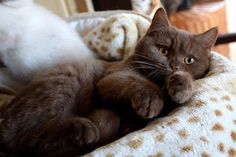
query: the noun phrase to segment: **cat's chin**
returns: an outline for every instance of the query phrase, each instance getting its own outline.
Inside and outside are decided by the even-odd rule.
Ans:
[[[168,69],[167,70],[165,74],[163,77],[165,79],[166,79],[171,75],[175,73],[176,71],[170,68]]]
[[[150,81],[160,86],[162,86],[166,84],[165,80],[167,80],[167,78],[172,74],[168,75],[164,75],[154,78],[150,79]]]

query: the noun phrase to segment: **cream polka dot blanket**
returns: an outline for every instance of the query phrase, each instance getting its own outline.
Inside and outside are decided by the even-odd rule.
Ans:
[[[136,44],[137,44],[138,40],[144,36],[150,24],[150,19],[146,17],[140,15],[136,13],[128,12],[130,13],[121,13],[113,15],[104,20],[100,17],[95,17],[91,19],[79,19],[81,18],[74,19],[70,22],[73,27],[77,29],[82,36],[87,45],[88,45],[98,57],[107,60],[121,60],[129,57],[132,53]],[[81,25],[82,27],[86,26],[88,28],[81,29]],[[93,28],[90,28],[92,24]]]
[[[149,27],[150,23],[149,21],[139,16],[130,14],[119,14],[111,17],[102,24],[98,26],[86,35],[84,38],[85,41],[88,45],[93,51],[98,53],[98,55],[104,59],[109,60],[120,60],[124,58],[126,58],[130,56],[134,50],[134,47],[140,38],[144,36],[148,27]]]
[[[89,154],[85,155],[87,157],[139,157],[149,156],[150,157],[208,157],[225,156],[232,157],[236,156],[236,66],[232,64],[229,60],[218,54],[212,52],[211,57],[210,73],[205,78],[195,81],[194,87],[195,85],[194,97],[188,102],[164,118],[158,118],[152,122],[145,128],[139,131],[130,134],[108,145],[98,149]]]

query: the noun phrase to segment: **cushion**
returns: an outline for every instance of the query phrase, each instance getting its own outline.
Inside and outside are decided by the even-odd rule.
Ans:
[[[97,53],[99,57],[101,57],[106,60],[120,60],[125,59],[131,55],[133,55],[132,54],[134,50],[134,45],[136,45],[140,38],[142,38],[145,34],[150,24],[151,23],[147,20],[139,16],[130,14],[119,14],[113,16],[109,18],[103,23],[95,28],[87,34],[84,38],[85,41],[88,45],[93,51],[93,52]]]
[[[129,12],[121,12],[120,10],[119,14],[112,15],[105,20],[103,17],[95,17],[89,18],[85,20],[81,20],[81,15],[77,15],[79,16],[70,21],[70,24],[80,32],[84,36],[84,40],[97,56],[103,59],[108,60],[120,60],[125,59],[131,55],[134,51],[134,47],[137,43],[145,34],[150,24],[150,19],[135,13]],[[81,25],[84,29],[81,29]]]

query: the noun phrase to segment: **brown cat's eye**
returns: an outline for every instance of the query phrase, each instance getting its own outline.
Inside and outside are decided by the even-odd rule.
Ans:
[[[168,55],[168,50],[164,48],[160,48],[159,50],[161,54],[165,56]]]
[[[193,62],[194,64],[195,59],[191,57],[187,57],[184,59],[184,63],[188,65],[192,64]]]

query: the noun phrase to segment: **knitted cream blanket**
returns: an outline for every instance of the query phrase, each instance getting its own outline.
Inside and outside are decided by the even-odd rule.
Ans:
[[[99,57],[106,60],[120,60],[124,59],[128,57],[133,53],[135,45],[137,44],[138,40],[144,36],[150,24],[150,21],[142,17],[135,14],[119,14],[112,16],[109,18],[103,23],[99,25],[89,32],[84,38],[84,39],[87,44],[97,55]]]

